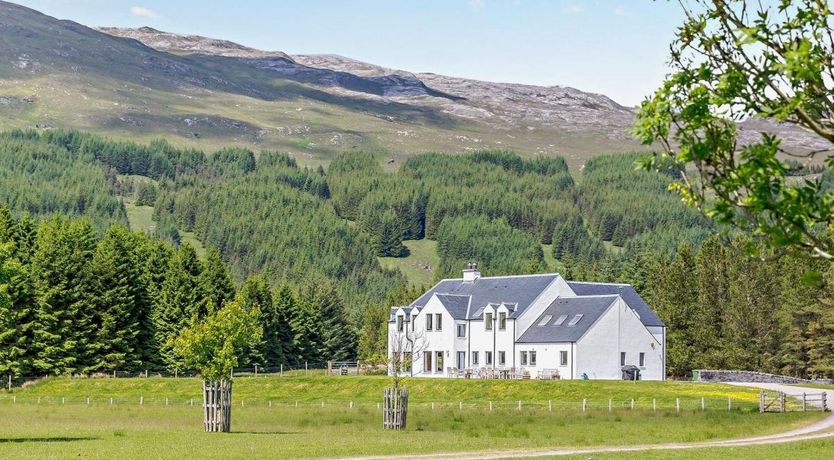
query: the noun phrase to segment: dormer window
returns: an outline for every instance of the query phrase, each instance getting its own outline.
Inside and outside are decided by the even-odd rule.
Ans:
[[[484,314],[485,330],[489,331],[494,329],[493,328],[493,314],[490,312]]]
[[[404,332],[404,316],[402,315],[398,315],[397,318],[397,331],[400,332]]]
[[[499,330],[506,330],[507,322],[507,313],[505,312],[499,312],[498,317],[499,326]]]

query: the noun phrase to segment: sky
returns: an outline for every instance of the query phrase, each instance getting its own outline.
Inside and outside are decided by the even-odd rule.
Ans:
[[[625,106],[637,105],[658,86],[667,72],[668,48],[677,27],[682,24],[682,14],[677,3],[664,0],[238,0],[16,0],[21,4],[61,19],[69,19],[88,26],[151,27],[172,32],[222,38],[258,49],[283,51],[292,54],[337,54],[382,66],[416,72],[426,72],[492,81],[565,86],[606,95]]]

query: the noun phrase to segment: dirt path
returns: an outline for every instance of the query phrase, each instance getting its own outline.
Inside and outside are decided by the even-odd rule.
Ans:
[[[600,453],[633,452],[656,450],[680,450],[705,448],[776,444],[827,438],[834,438],[834,413],[820,421],[805,427],[781,433],[735,439],[693,443],[671,443],[629,446],[621,446],[555,449],[549,450],[514,450],[471,452],[456,452],[415,455],[407,455],[411,459],[436,460],[452,459],[471,460],[495,460],[509,458],[537,458]],[[830,406],[834,401],[834,390],[828,390],[772,384],[746,383],[739,383],[735,385],[781,391],[789,395],[801,397],[802,392],[811,394],[826,391]],[[355,457],[347,460],[390,460],[404,456],[377,456]]]

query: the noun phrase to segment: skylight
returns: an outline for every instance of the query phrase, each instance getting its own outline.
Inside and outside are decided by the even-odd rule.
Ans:
[[[558,326],[562,325],[567,318],[567,315],[562,315],[555,321],[554,326]]]
[[[578,314],[574,316],[569,323],[568,326],[574,326],[581,320],[584,315],[582,314]]]
[[[484,310],[484,307],[481,307],[475,312],[474,317],[480,317]]]
[[[538,324],[538,326],[544,326],[552,319],[552,315],[545,315],[540,321]]]

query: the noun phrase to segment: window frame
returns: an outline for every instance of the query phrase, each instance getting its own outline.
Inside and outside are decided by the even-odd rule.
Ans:
[[[492,366],[494,362],[493,360],[492,351],[485,351],[485,366]]]
[[[397,315],[397,332],[401,333],[404,332],[405,324],[404,315]]]
[[[498,350],[498,365],[501,366],[506,366],[506,352],[502,350]]]
[[[457,324],[457,333],[456,337],[459,338],[465,338],[466,336],[466,324],[464,323],[459,323],[461,324]]]
[[[436,313],[435,316],[434,330],[437,331],[442,331],[442,314],[440,313]]]
[[[560,350],[560,366],[567,366],[568,364],[568,351],[566,350]]]
[[[433,331],[433,316],[431,313],[427,313],[426,316],[426,331]]]
[[[430,351],[424,351],[423,354],[423,372],[428,373],[432,372],[433,367],[432,364],[432,352]]]
[[[484,313],[484,316],[485,330],[489,331],[493,330],[493,313],[491,312],[486,312],[488,313]]]
[[[528,365],[528,352],[526,351],[520,351],[520,355],[519,359],[520,365],[524,366]]]
[[[639,355],[639,367],[645,367],[645,352],[640,352]]]
[[[471,365],[474,366],[480,365],[479,364],[479,352],[477,351],[472,351],[471,361]]]
[[[444,352],[442,351],[436,351],[435,354],[435,362],[434,366],[436,374],[437,373],[441,373],[443,372],[444,360]]]
[[[499,325],[498,330],[502,331],[506,330],[507,324],[507,313],[505,312],[499,312],[498,315],[498,321]]]
[[[626,361],[627,357],[626,352],[622,351],[620,354],[620,365],[621,367],[626,365]]]
[[[530,350],[530,364],[528,364],[532,367],[536,367],[537,366],[536,351],[534,350]]]

